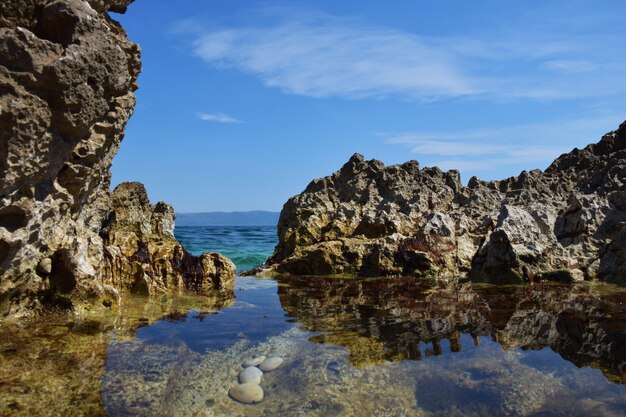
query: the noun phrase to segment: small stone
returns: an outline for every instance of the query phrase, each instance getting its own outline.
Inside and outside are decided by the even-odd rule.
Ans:
[[[281,366],[284,361],[282,358],[278,357],[273,357],[265,360],[261,363],[259,367],[262,371],[267,372],[271,371]]]
[[[266,359],[266,356],[261,355],[261,356],[249,358],[245,360],[243,364],[245,368],[246,367],[256,366],[258,365]]]
[[[263,374],[263,372],[256,367],[248,367],[239,373],[239,382],[243,384],[244,383],[251,383],[260,384]]]
[[[258,384],[252,383],[245,383],[241,384],[238,384],[230,388],[229,395],[234,399],[242,403],[246,404],[250,404],[257,403],[263,400],[264,394],[263,390]]]
[[[48,275],[51,273],[52,269],[52,260],[49,258],[44,258],[38,263],[37,268],[37,270],[40,274],[44,275]]]

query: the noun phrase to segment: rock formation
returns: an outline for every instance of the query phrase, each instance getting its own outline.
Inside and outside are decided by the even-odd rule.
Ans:
[[[45,303],[79,306],[114,298],[117,292],[110,267],[103,276],[106,265],[111,266],[110,257],[105,258],[105,249],[99,233],[104,220],[108,218],[111,204],[109,167],[123,137],[125,125],[134,108],[136,80],[140,70],[140,48],[128,40],[122,27],[108,16],[108,11],[123,12],[132,0],[21,0],[0,2],[0,316],[19,313]],[[155,207],[154,218],[158,217],[163,207]],[[112,249],[113,257],[119,255]]]
[[[290,199],[283,207],[278,226],[279,242],[267,266],[271,272],[311,275],[343,274],[367,276],[407,275],[434,277],[445,280],[468,276],[474,279],[495,282],[531,279],[542,273],[543,278],[568,281],[597,278],[605,281],[626,282],[626,122],[615,131],[608,133],[597,143],[561,156],[545,171],[534,170],[500,181],[482,181],[473,176],[464,187],[457,170],[442,172],[438,167],[421,169],[416,161],[385,167],[381,161],[367,161],[356,153],[341,169],[330,176],[312,181],[302,193]]]
[[[212,294],[217,290],[223,292],[228,296],[233,291],[235,266],[229,259],[217,253],[205,253],[200,256],[194,256],[187,252],[182,245],[177,242],[174,236],[174,222],[175,216],[173,208],[166,203],[160,202],[153,206],[149,202],[144,186],[139,182],[119,184],[112,193],[112,210],[104,223],[101,233],[105,246],[104,250],[105,262],[102,274],[104,281],[119,289],[126,289],[136,293],[152,294],[174,290],[189,290],[197,293]]]

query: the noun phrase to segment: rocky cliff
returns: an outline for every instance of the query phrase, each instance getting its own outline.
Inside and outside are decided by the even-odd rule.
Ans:
[[[304,275],[346,274],[367,276],[410,275],[449,279],[468,276],[474,279],[494,282],[533,279],[540,273],[544,278],[568,281],[597,278],[605,281],[626,282],[626,122],[615,131],[607,134],[597,143],[561,156],[545,171],[534,170],[500,181],[482,181],[473,176],[464,187],[456,170],[444,172],[437,168],[421,168],[416,161],[386,167],[381,161],[366,161],[357,153],[338,171],[328,177],[314,180],[302,193],[290,199],[283,207],[278,226],[279,243],[268,265],[270,271]]]
[[[100,231],[109,215],[111,205],[109,168],[123,138],[125,125],[134,108],[136,81],[140,68],[140,48],[128,40],[122,27],[109,16],[108,11],[123,12],[132,0],[21,0],[0,2],[0,316],[19,313],[42,304],[88,305],[100,301],[107,303],[116,297],[118,281],[114,278],[116,271],[123,272],[134,267],[116,268],[112,266],[122,253],[114,249],[121,246],[114,235],[111,250],[105,250]],[[158,206],[152,211],[155,218],[164,208]],[[145,273],[151,274],[156,266]]]

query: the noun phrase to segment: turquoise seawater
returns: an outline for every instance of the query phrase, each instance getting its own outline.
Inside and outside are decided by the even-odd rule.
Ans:
[[[272,278],[236,277],[234,303],[214,311],[182,310],[137,330],[135,339],[110,342],[104,377],[101,384],[103,406],[109,415],[288,416],[626,416],[626,289],[600,283],[583,283],[573,286],[551,284],[499,286],[469,283],[447,286],[435,285],[408,277],[361,279],[289,276]],[[233,260],[241,272],[260,265],[271,255],[277,240],[275,227],[193,227],[177,227],[175,236],[194,254],[210,251],[221,252]],[[230,398],[227,391],[235,384],[244,359],[257,355],[282,356],[286,363],[279,369],[263,376],[264,401],[255,405],[244,405]]]
[[[230,258],[235,264],[239,272],[251,269],[262,264],[272,253],[277,241],[276,226],[177,226],[175,230],[176,237],[185,247],[188,251],[195,255],[199,255],[205,251],[219,252]]]

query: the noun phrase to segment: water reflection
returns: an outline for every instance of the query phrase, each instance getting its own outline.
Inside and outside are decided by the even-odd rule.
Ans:
[[[8,415],[215,416],[239,415],[256,416],[368,416],[372,415],[449,416],[515,415],[520,416],[617,416],[626,414],[625,343],[626,326],[625,289],[604,285],[583,284],[574,286],[504,287],[467,284],[447,287],[429,286],[411,279],[377,279],[359,280],[285,277],[272,280],[237,278],[235,303],[231,298],[210,300],[204,297],[150,299],[126,298],[121,310],[82,318],[50,317],[38,323],[0,326],[0,415]],[[276,355],[286,358],[285,366],[264,376],[265,401],[250,407],[232,401],[226,393],[237,377],[243,358],[257,355]]]
[[[201,321],[195,312],[168,317],[140,331],[135,341],[111,343],[101,386],[104,406],[109,415],[234,416],[369,416],[373,415],[440,416],[617,416],[626,413],[626,386],[607,381],[624,382],[623,319],[623,289],[604,285],[521,287],[468,286],[434,287],[409,279],[383,279],[357,280],[309,277],[268,280],[237,278],[237,301],[230,307]],[[279,370],[263,376],[264,402],[250,407],[231,400],[226,393],[238,376],[244,358],[259,355],[278,355],[287,360]],[[572,362],[602,369],[578,369]]]
[[[208,349],[215,349],[222,350],[232,346],[240,340],[245,339],[253,343],[260,343],[269,337],[277,335],[295,326],[285,320],[284,313],[276,296],[275,283],[270,280],[252,280],[245,286],[240,280],[237,286],[237,297],[234,303],[214,314],[207,314],[201,311],[191,310],[185,310],[175,311],[165,316],[159,321],[148,327],[143,328],[137,331],[137,339],[143,343],[174,346],[183,343],[192,351],[202,354]]]
[[[278,293],[283,309],[307,330],[321,333],[309,338],[313,342],[341,345],[348,349],[351,363],[358,367],[408,359],[418,360],[428,356],[437,356],[447,352],[461,352],[469,344],[474,347],[480,344],[480,336],[489,336],[505,349],[539,350],[548,347],[579,367],[588,366],[599,368],[610,381],[626,384],[626,291],[622,288],[603,285],[583,284],[574,286],[546,285],[532,287],[524,286],[497,286],[462,284],[446,287],[433,286],[408,278],[359,280],[327,278],[280,277]]]

